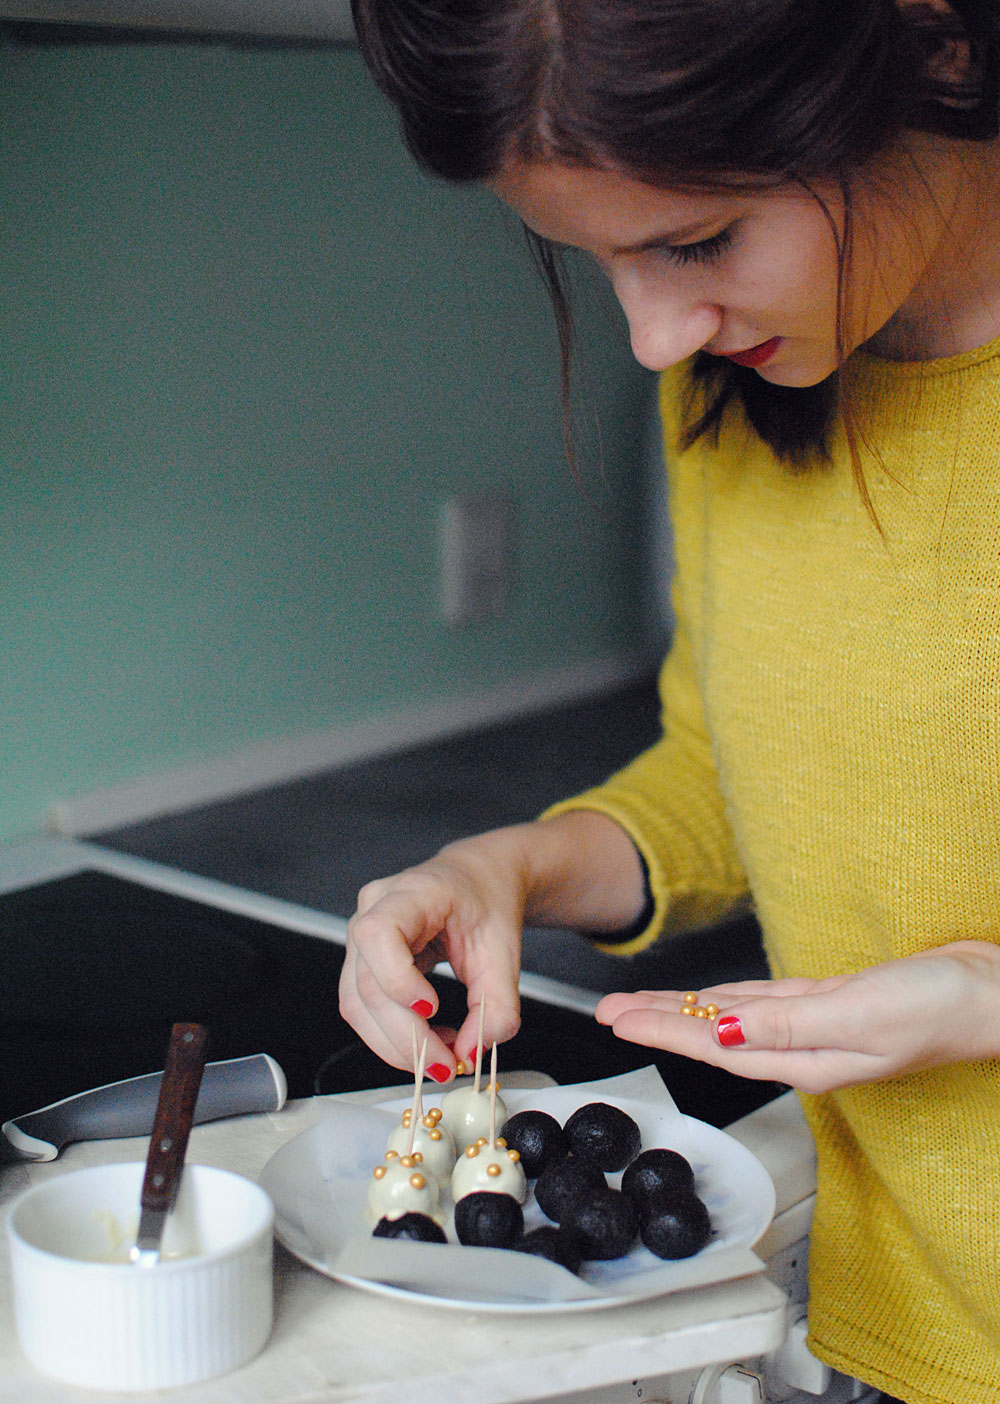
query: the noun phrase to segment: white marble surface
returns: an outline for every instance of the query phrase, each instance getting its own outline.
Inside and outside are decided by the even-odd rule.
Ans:
[[[139,1397],[188,1404],[433,1404],[444,1398],[476,1400],[476,1404],[522,1404],[708,1363],[758,1355],[774,1349],[784,1335],[786,1297],[762,1274],[640,1303],[577,1315],[533,1317],[531,1312],[503,1317],[388,1299],[334,1282],[304,1266],[276,1246],[276,1310],[273,1334],[259,1358],[232,1374],[203,1384]],[[316,1122],[317,1105],[304,1099],[270,1115],[242,1117],[194,1128],[188,1159],[233,1170],[255,1180],[278,1147]],[[70,1404],[70,1400],[120,1402],[121,1395],[73,1389],[37,1374],[20,1353],[14,1331],[6,1231],[0,1273],[0,1401],[9,1404]],[[144,1158],[145,1138],[70,1145],[55,1162],[0,1168],[0,1209],[5,1223],[10,1202],[29,1185],[89,1163]]]

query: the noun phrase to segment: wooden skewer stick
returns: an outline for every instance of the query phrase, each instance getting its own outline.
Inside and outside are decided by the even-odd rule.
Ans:
[[[481,1089],[481,1071],[485,1007],[485,994],[483,994],[480,1002],[475,1067],[474,1091],[478,1094]]]
[[[489,1145],[491,1150],[495,1148],[496,1142],[496,1103],[498,1087],[497,1080],[497,1045],[495,1041],[492,1046],[490,1078],[490,1114]]]
[[[423,1110],[422,1098],[424,1070],[426,1062],[427,1050],[427,1038],[425,1037],[422,1044],[420,1059],[420,1076],[416,1084],[416,1115],[414,1120],[422,1120],[424,1115]]]
[[[422,1080],[415,1083],[415,1091],[416,1107],[415,1114],[418,1119],[422,1119],[423,1115],[422,1098]],[[418,1056],[416,1036],[416,1027],[414,1023],[411,1027],[411,1037],[412,1059],[415,1077],[418,1063]],[[425,1059],[427,1041],[425,1037],[423,1045]],[[411,1110],[411,1121],[415,1113]]]
[[[412,1153],[417,1121],[417,1109],[421,1098],[424,1069],[427,1047],[427,1041],[425,1037],[415,1073],[415,1085],[407,1144],[405,1153],[408,1157]]]

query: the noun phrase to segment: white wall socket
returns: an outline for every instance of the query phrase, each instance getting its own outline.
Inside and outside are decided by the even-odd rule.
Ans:
[[[440,558],[441,606],[443,618],[451,624],[488,620],[502,616],[508,604],[513,572],[514,509],[512,499],[503,492],[489,492],[449,497],[442,503],[440,525]]]

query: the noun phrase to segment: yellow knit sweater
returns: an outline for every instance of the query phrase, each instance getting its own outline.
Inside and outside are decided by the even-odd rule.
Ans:
[[[977,351],[927,364],[890,364],[857,354],[850,368],[862,430],[882,462],[866,454],[866,475],[883,536],[865,512],[841,440],[832,466],[797,475],[780,465],[733,413],[719,441],[677,450],[678,400],[684,374],[668,372],[661,388],[678,566],[675,588],[678,630],[662,676],[665,736],[621,773],[565,806],[599,809],[625,825],[648,863],[657,912],[647,931],[616,953],[642,950],[665,931],[707,924],[752,900],[774,974],[825,977],[963,938],[1000,941],[1000,339]],[[949,1066],[803,1100],[819,1153],[819,1187],[811,1247],[810,1348],[828,1362],[914,1404],[1000,1403],[1000,1059]]]

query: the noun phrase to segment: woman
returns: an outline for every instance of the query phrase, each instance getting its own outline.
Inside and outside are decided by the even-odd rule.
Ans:
[[[663,373],[661,394],[677,555],[675,638],[662,675],[664,738],[609,782],[529,823],[453,844],[422,866],[365,887],[349,929],[342,1012],[387,1062],[407,1066],[413,1017],[433,1019],[437,998],[422,972],[446,958],[469,989],[470,1009],[486,994],[490,1038],[513,1034],[521,923],[589,930],[603,948],[629,955],[674,930],[707,925],[751,901],[760,919],[774,979],[698,992],[719,1018],[685,1018],[681,991],[607,995],[597,1013],[620,1037],[798,1087],[819,1153],[819,1187],[811,1247],[810,1347],[820,1358],[913,1404],[1000,1402],[1000,1235],[991,1202],[1000,1156],[1000,167],[997,0],[355,0],[358,34],[374,75],[399,109],[408,144],[424,167],[448,179],[484,181],[524,219],[554,297],[567,365],[571,324],[556,252],[564,244],[589,252],[612,280],[640,362]],[[428,1063],[443,1082],[476,1042],[472,1014],[453,1045],[430,1025]]]

